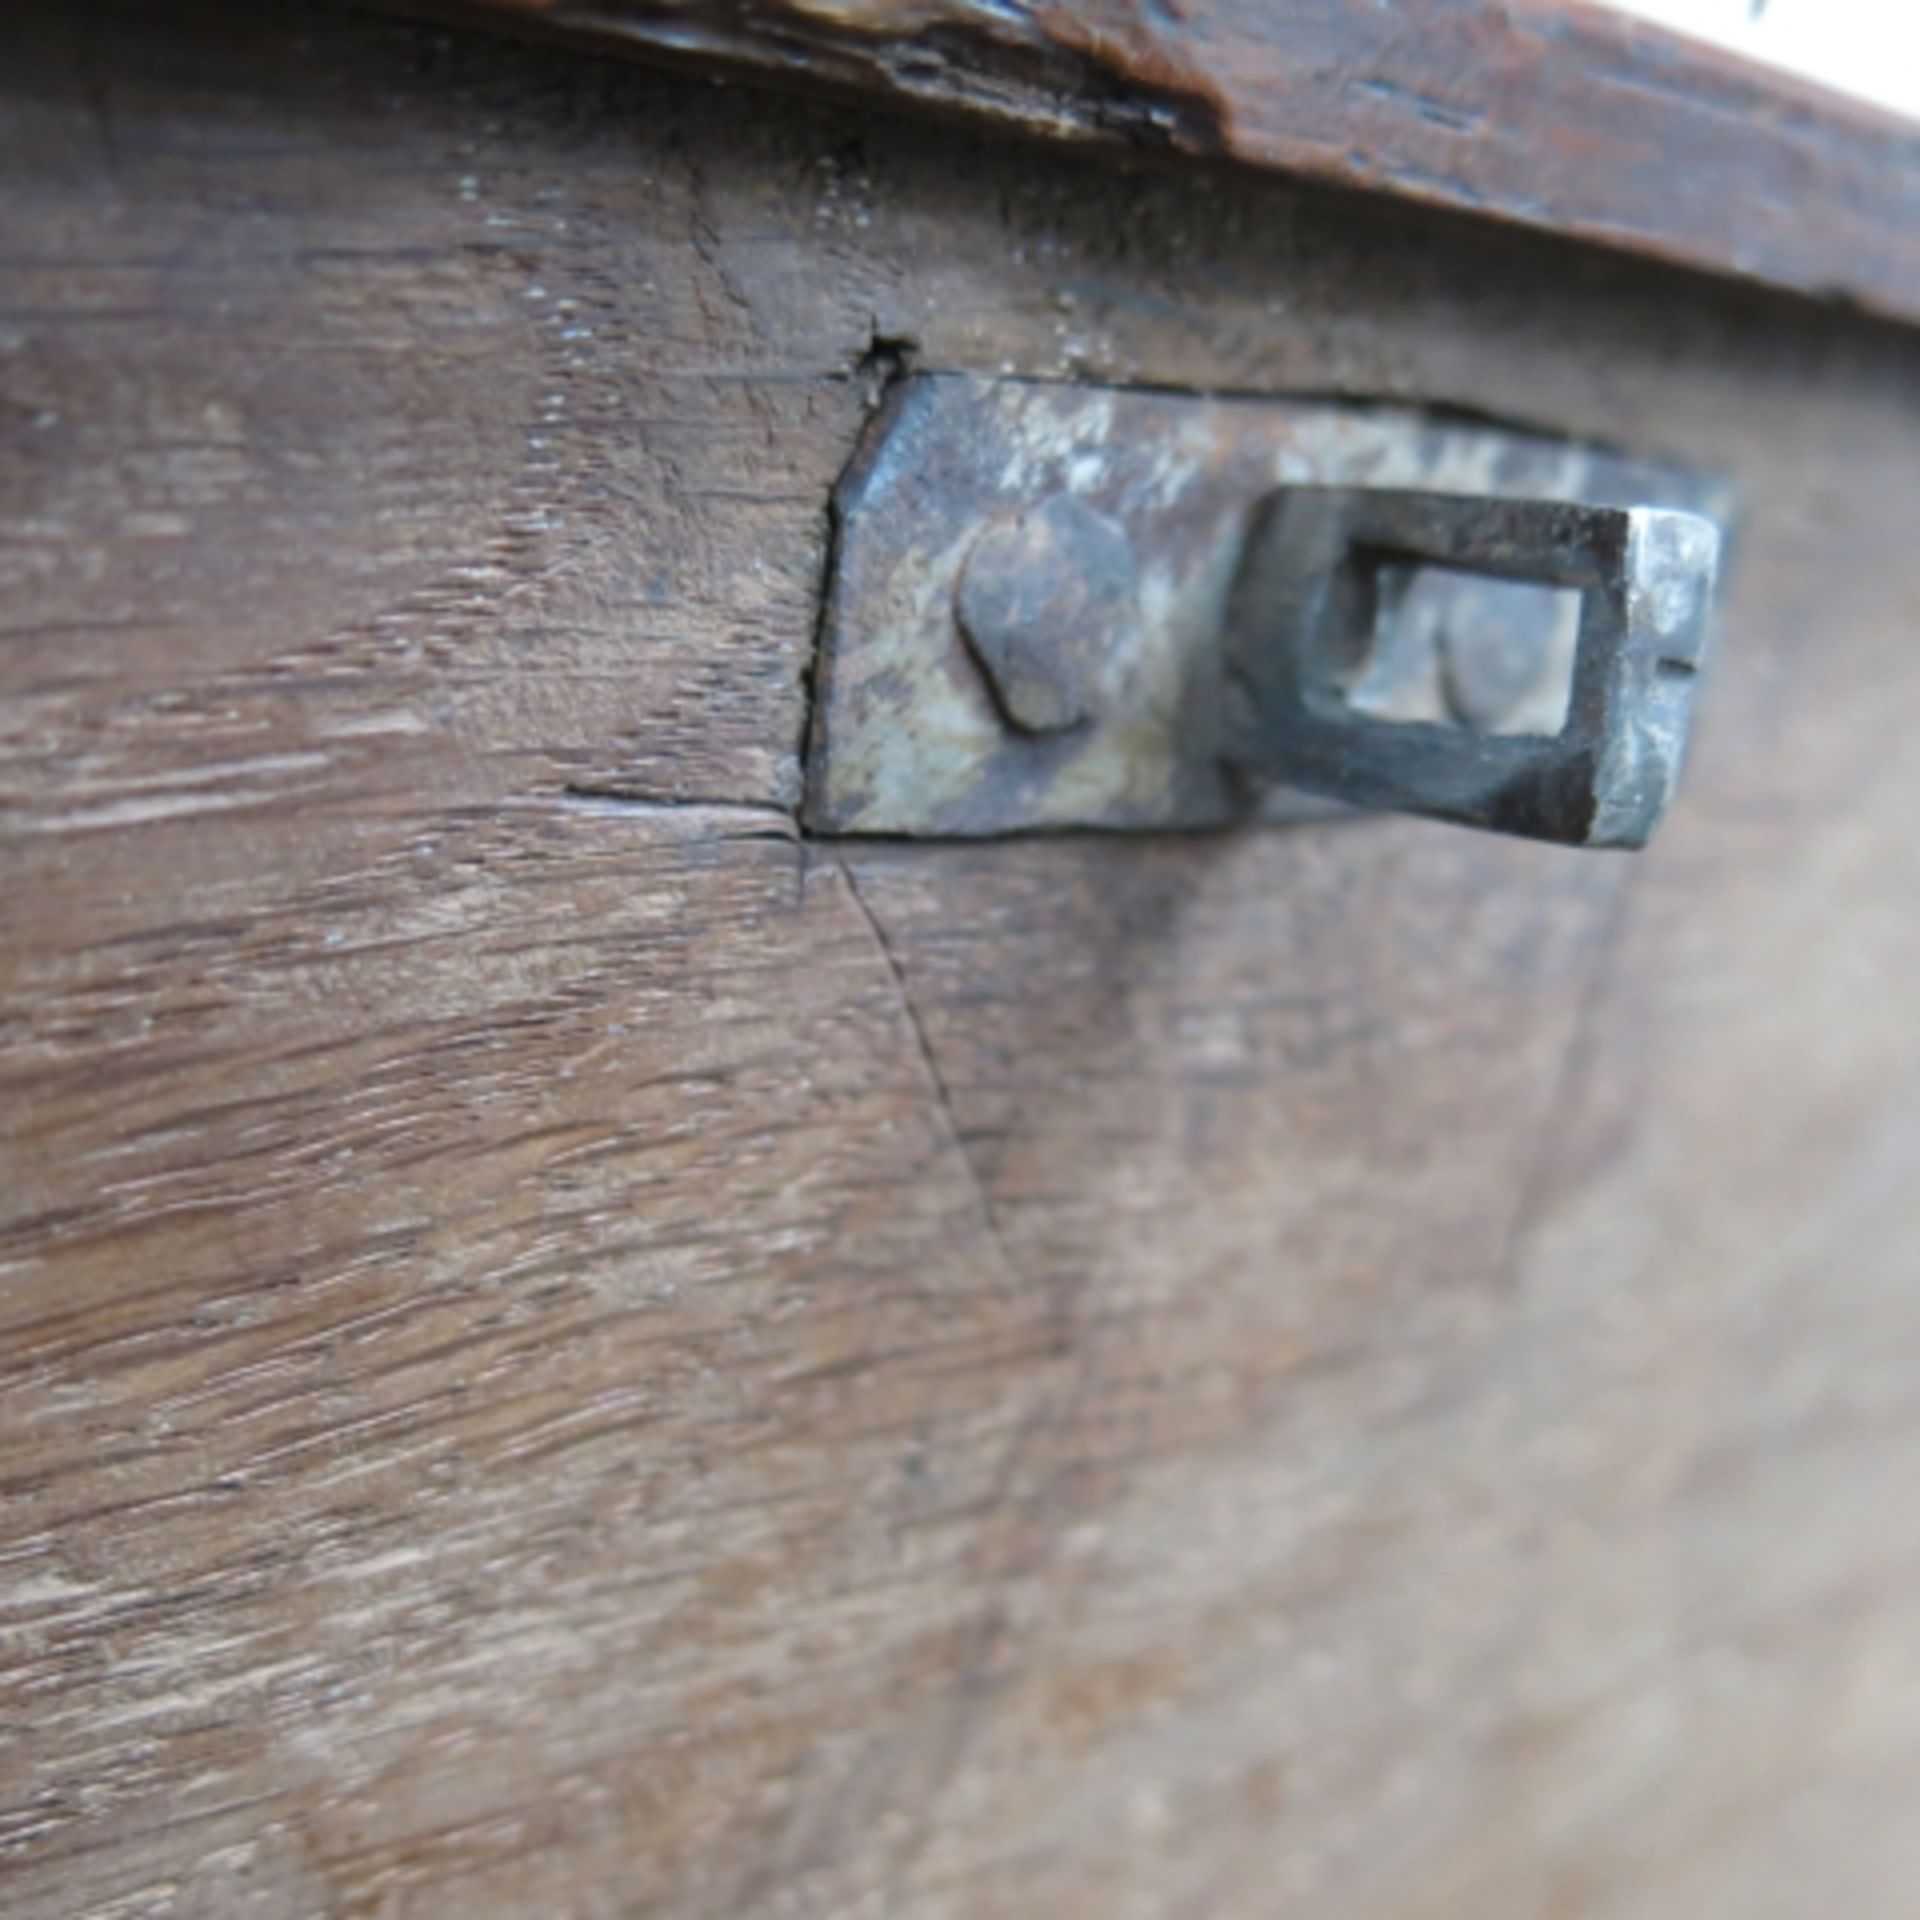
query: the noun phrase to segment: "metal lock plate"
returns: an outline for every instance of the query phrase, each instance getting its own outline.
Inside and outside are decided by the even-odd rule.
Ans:
[[[1560,442],[1403,408],[925,375],[901,382],[837,493],[835,551],[817,670],[805,807],[808,827],[823,833],[972,836],[1051,828],[1174,828],[1322,813],[1343,798],[1580,842],[1637,843],[1670,790],[1711,577],[1713,529],[1685,515],[1724,516],[1728,497],[1710,481]]]

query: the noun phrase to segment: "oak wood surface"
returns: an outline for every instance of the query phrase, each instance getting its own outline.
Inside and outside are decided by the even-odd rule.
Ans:
[[[0,1898],[30,1915],[1101,1915],[1905,1917],[1920,1870],[1920,1503],[1916,872],[1920,348],[1895,329],[1271,182],[1197,194],[1180,180],[449,35],[304,10],[25,7],[0,27],[0,606]],[[1389,821],[1206,838],[924,847],[802,844],[791,822],[827,496],[896,353],[922,366],[1411,397],[1603,436],[1731,474],[1749,505],[1692,781],[1653,852],[1616,861]]]
[[[1125,142],[1297,175],[1500,219],[1920,319],[1920,128],[1892,114],[1583,0],[1038,0],[388,0],[400,9],[561,35],[604,50],[722,65],[797,87],[856,93],[896,105],[962,114],[1056,138]]]

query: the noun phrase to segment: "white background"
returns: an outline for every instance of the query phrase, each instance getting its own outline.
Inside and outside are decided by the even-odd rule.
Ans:
[[[1708,40],[1906,114],[1920,117],[1920,0],[1760,0],[1756,17],[1754,0],[1611,0],[1617,9]]]

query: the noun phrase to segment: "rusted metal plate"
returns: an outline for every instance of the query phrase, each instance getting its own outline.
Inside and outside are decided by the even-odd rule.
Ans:
[[[1192,827],[1327,812],[1327,801],[1249,781],[1230,753],[1224,629],[1228,598],[1254,507],[1278,485],[1370,486],[1680,508],[1723,518],[1729,502],[1713,482],[1587,448],[1404,408],[922,374],[901,381],[836,494],[836,545],[817,671],[804,815],[812,830],[839,834],[981,836],[1048,828]],[[1566,610],[1550,605],[1522,615],[1518,672],[1511,604],[1495,604],[1505,585],[1414,570],[1403,603],[1407,619],[1357,703],[1386,718],[1433,719],[1436,701],[1490,734],[1525,728],[1572,657]],[[1486,644],[1464,649],[1449,633],[1461,601],[1485,611]]]

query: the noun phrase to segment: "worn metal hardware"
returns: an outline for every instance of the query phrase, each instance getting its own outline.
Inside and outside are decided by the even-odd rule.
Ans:
[[[1403,807],[1595,844],[1629,842],[1650,823],[1676,763],[1687,686],[1680,661],[1698,659],[1698,628],[1659,641],[1650,593],[1665,574],[1654,549],[1681,523],[1633,511],[1657,508],[1723,522],[1732,503],[1714,482],[1589,448],[1416,409],[923,374],[900,381],[840,486],[806,770],[805,823],[818,833],[974,837],[1052,828],[1150,829],[1325,816],[1343,800]],[[1575,548],[1617,556],[1618,581],[1554,561],[1557,522],[1517,523],[1524,552],[1492,565],[1472,525],[1505,502],[1524,518],[1555,503],[1626,511],[1565,522]],[[1378,504],[1387,494],[1443,496],[1425,536],[1413,520],[1369,545],[1358,507],[1302,504],[1327,488]],[[1587,755],[1594,806],[1517,797],[1550,761],[1564,783]],[[1614,693],[1596,705],[1611,633],[1631,655]],[[1279,615],[1289,605],[1322,621],[1310,631]]]
[[[1364,807],[1412,812],[1535,838],[1588,846],[1640,847],[1663,815],[1678,778],[1695,676],[1702,657],[1719,549],[1718,530],[1702,516],[1682,511],[1370,488],[1281,488],[1256,506],[1225,616],[1229,677],[1240,700],[1232,756],[1240,766]],[[1548,733],[1502,733],[1373,715],[1352,701],[1375,653],[1381,569],[1412,562],[1475,576],[1543,584],[1579,592],[1578,631],[1563,725]]]
[[[972,546],[957,583],[955,610],[961,628],[1011,725],[1031,733],[1059,732],[1090,717],[1102,706],[1107,665],[1128,650],[1130,623],[1138,617],[1136,568],[1128,536],[1111,519],[1068,493],[1055,493],[1019,519],[989,527]]]

